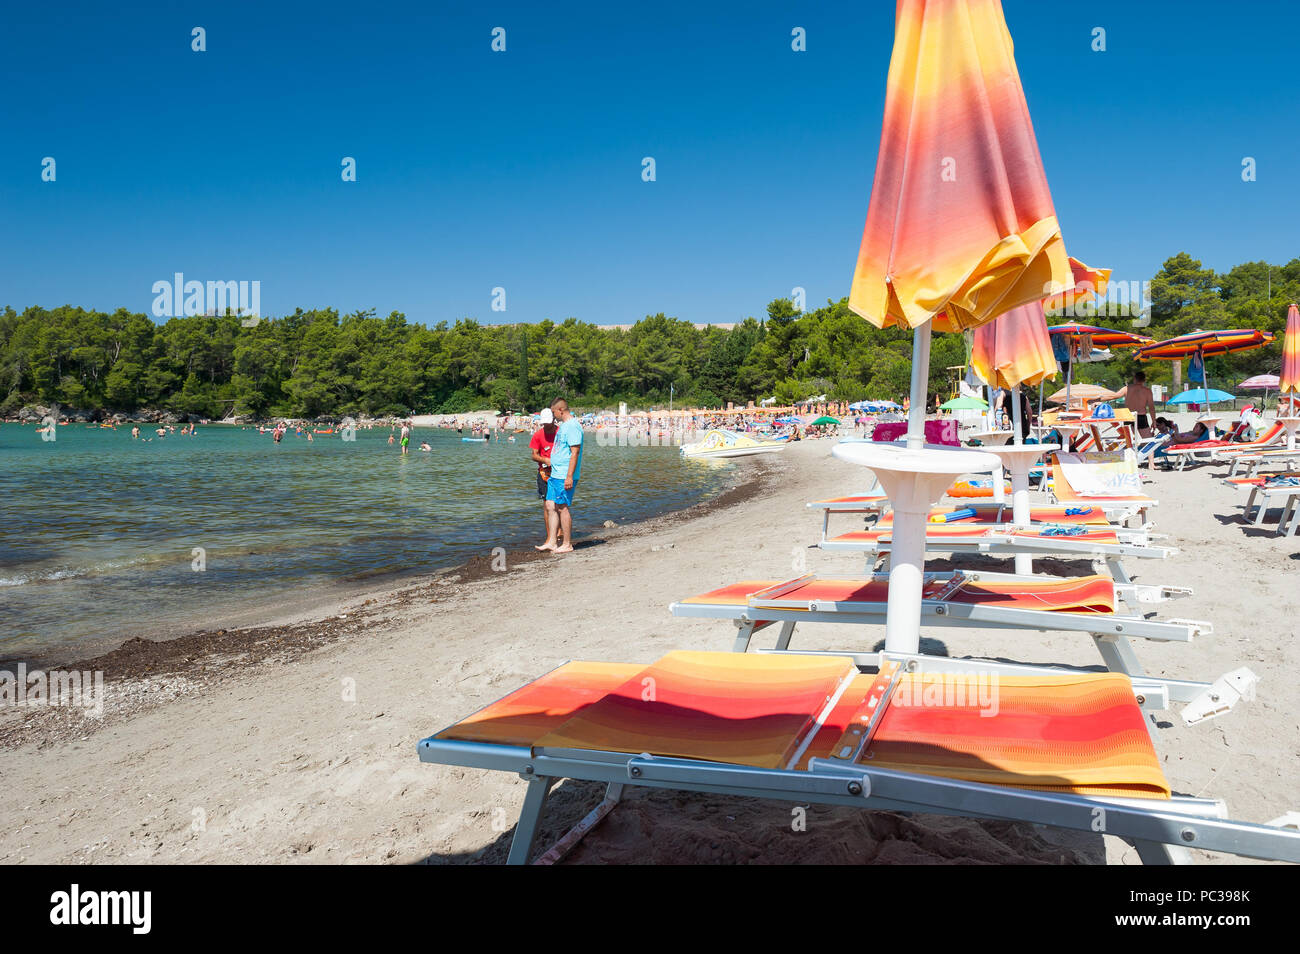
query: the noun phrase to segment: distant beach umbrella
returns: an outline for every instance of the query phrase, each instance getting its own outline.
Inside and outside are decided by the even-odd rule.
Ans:
[[[1273,341],[1275,337],[1272,333],[1253,329],[1235,329],[1231,330],[1199,331],[1143,346],[1134,353],[1138,360],[1159,360],[1180,361],[1185,358],[1195,358],[1204,369],[1204,358],[1251,350],[1265,346]],[[1205,371],[1201,382],[1205,388],[1209,388],[1208,371]]]
[[[1121,394],[1097,385],[1085,384],[1079,384],[1070,389],[1063,389],[1047,397],[1047,402],[1064,404],[1068,401],[1077,402],[1108,401],[1117,399]]]
[[[1095,347],[1118,348],[1129,348],[1151,343],[1152,338],[1126,331],[1076,323],[1048,327],[1049,334],[1056,338],[1070,343],[1065,349],[1067,371],[1064,403],[1070,403],[1071,399],[1073,364],[1091,361]],[[1089,353],[1087,357],[1076,357],[1076,352],[1085,347]]]
[[[1269,390],[1278,388],[1280,383],[1280,379],[1278,375],[1266,374],[1256,375],[1243,381],[1237,388],[1244,390]]]
[[[1234,395],[1215,389],[1196,388],[1184,391],[1169,399],[1166,403],[1171,404],[1207,404],[1234,400]]]
[[[951,399],[940,406],[940,410],[988,410],[989,404],[985,401],[978,398],[966,396]]]

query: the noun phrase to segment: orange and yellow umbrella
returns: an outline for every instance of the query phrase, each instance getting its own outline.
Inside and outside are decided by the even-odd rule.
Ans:
[[[1291,303],[1288,311],[1283,342],[1283,355],[1279,386],[1281,393],[1300,394],[1300,310],[1295,303]]]
[[[1044,300],[1045,310],[1052,311],[1063,308],[1072,309],[1079,299],[1106,295],[1111,269],[1093,268],[1070,256],[1069,261],[1074,286],[1060,294],[1051,296]]]
[[[1062,295],[1052,296],[1040,303],[1021,305],[976,329],[971,361],[976,372],[986,383],[998,387],[1013,388],[1021,384],[1036,385],[1045,379],[1056,375],[1058,368],[1045,318],[1045,309],[1066,302],[1073,304],[1079,297],[1105,294],[1111,269],[1095,269],[1070,256],[1069,261],[1074,284]]]
[[[898,0],[895,41],[889,69],[880,148],[864,232],[849,299],[851,310],[878,326],[921,327],[932,321],[936,331],[972,329],[1013,309],[1069,290],[1074,282],[1039,153],[1000,0]]]
[[[1035,302],[1020,306],[979,327],[976,331],[971,358],[972,367],[982,380],[995,387],[1014,388],[1021,384],[1034,385],[1057,373],[1057,365],[1048,333],[1042,303]]]

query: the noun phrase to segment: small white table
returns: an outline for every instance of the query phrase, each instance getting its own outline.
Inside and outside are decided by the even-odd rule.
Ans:
[[[890,443],[841,443],[833,448],[832,455],[840,460],[870,468],[888,496],[894,512],[892,535],[886,625],[886,651],[915,654],[919,651],[920,627],[926,530],[930,508],[941,499],[954,478],[962,474],[990,472],[1000,467],[1000,460],[991,453],[932,445],[916,448]]]
[[[1291,451],[1295,450],[1296,431],[1300,429],[1300,415],[1294,416],[1288,415],[1286,416],[1280,416],[1275,420],[1285,429],[1287,436],[1287,450]]]
[[[998,457],[1010,475],[1012,488],[1013,518],[1015,526],[1029,526],[1031,510],[1029,499],[1029,472],[1033,464],[1045,453],[1060,451],[1060,444],[1009,444],[990,448],[988,452]],[[1015,569],[1017,573],[1032,573],[1032,557],[1028,554],[1016,554],[1015,559]]]

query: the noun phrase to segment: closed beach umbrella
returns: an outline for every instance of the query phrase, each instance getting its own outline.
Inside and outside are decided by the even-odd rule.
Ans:
[[[1073,281],[999,0],[900,0],[896,8],[896,34],[888,75],[881,140],[864,232],[849,298],[850,309],[879,327],[894,325],[915,329],[908,446],[922,446],[931,329],[958,331],[976,327],[1016,307],[1068,290]]]
[[[1016,308],[975,330],[971,361],[974,371],[989,385],[1011,389],[1014,443],[1023,443],[1022,415],[1019,391],[1020,384],[1037,384],[1057,373],[1057,365],[1048,333],[1042,303],[1034,302]]]
[[[841,445],[836,456],[872,463],[895,508],[885,642],[888,649],[915,653],[918,647],[926,519],[933,489],[957,463],[951,451],[923,451],[931,332],[973,329],[1018,307],[1070,289],[1073,278],[1038,149],[1000,0],[898,0],[879,151],[864,230],[849,298],[850,310],[879,327],[898,326],[914,329],[907,445],[901,452],[862,445]],[[972,470],[991,470],[998,460],[990,455],[972,451],[961,465]]]
[[[1199,331],[1143,346],[1134,353],[1138,360],[1161,360],[1180,361],[1186,358],[1198,358],[1204,368],[1204,358],[1251,350],[1265,346],[1273,341],[1275,337],[1272,333],[1253,329],[1236,329],[1232,330]],[[1202,383],[1205,388],[1210,388],[1207,372]]]
[[[1046,310],[1052,311],[1064,308],[1071,309],[1082,299],[1088,299],[1106,294],[1112,269],[1093,268],[1070,256],[1069,261],[1073,286],[1062,293],[1047,297],[1043,303]]]
[[[1039,302],[1033,302],[1018,307],[981,326],[975,333],[971,362],[977,374],[989,385],[1011,389],[1023,384],[1033,385],[1057,374],[1057,366],[1046,324],[1043,305]]]
[[[1292,395],[1292,402],[1295,403],[1295,395],[1300,394],[1300,310],[1294,302],[1289,306],[1284,336],[1282,368],[1278,386],[1282,393]]]

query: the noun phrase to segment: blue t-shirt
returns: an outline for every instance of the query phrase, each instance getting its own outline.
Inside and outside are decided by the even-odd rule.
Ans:
[[[556,434],[550,460],[552,468],[551,479],[564,480],[567,476],[570,459],[573,453],[578,453],[578,462],[575,466],[573,477],[575,483],[579,480],[581,468],[581,448],[583,440],[583,428],[577,419],[572,418],[560,424]]]

